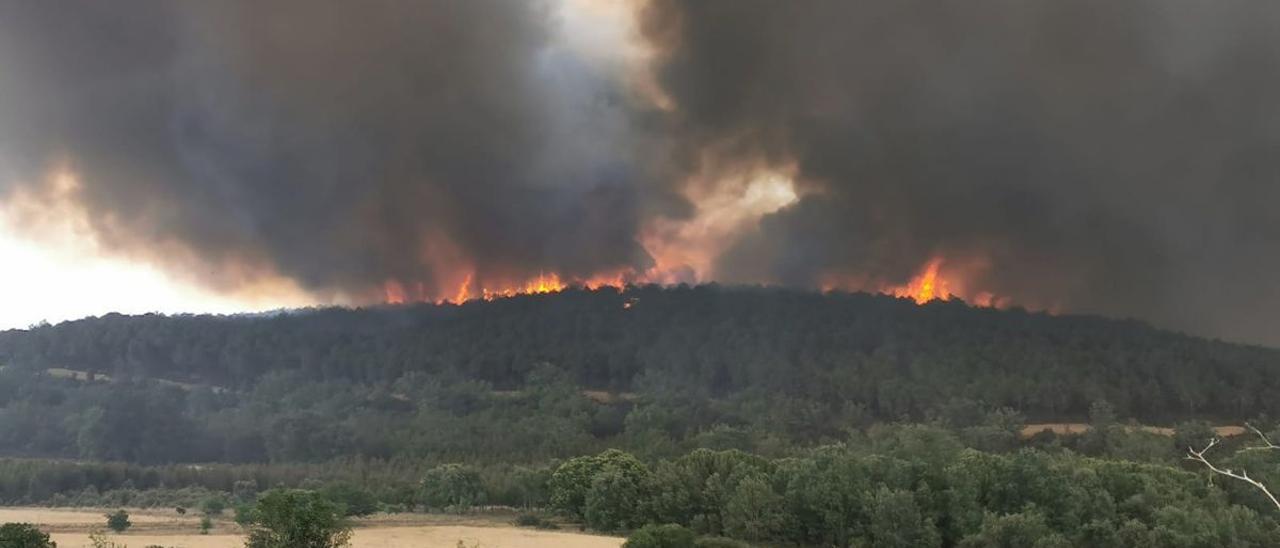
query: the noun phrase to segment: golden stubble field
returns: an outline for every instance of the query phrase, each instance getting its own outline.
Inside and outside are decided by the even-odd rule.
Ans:
[[[460,541],[469,548],[513,548],[520,547],[543,548],[619,548],[624,540],[620,538],[571,532],[543,531],[512,527],[507,516],[460,516],[400,514],[377,516],[356,520],[352,544],[353,548],[456,548]],[[140,548],[155,545],[176,548],[239,548],[244,545],[240,528],[227,518],[218,519],[209,535],[199,535],[199,517],[191,513],[182,517],[171,511],[130,509],[132,528],[124,534],[109,534],[107,538],[121,547]],[[103,529],[107,510],[27,508],[0,508],[0,522],[23,522],[36,524],[51,535],[60,548],[90,548],[89,533]]]

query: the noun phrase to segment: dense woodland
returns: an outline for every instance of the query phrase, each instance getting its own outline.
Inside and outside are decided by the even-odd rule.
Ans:
[[[635,532],[637,541],[666,534],[723,537],[767,545],[900,546],[1265,546],[1280,535],[1279,513],[1248,486],[1209,476],[1184,454],[1212,437],[1208,422],[1250,420],[1266,432],[1279,435],[1280,351],[1195,338],[1128,321],[967,307],[963,302],[915,303],[883,296],[707,286],[580,291],[463,304],[308,310],[245,316],[107,316],[0,334],[0,504],[244,508],[270,488],[314,489],[354,515],[378,511],[463,511],[486,504],[523,508],[534,525],[567,519],[601,531]],[[1280,462],[1270,451],[1231,451],[1247,441],[1235,438],[1219,451],[1224,462],[1280,486]],[[1094,425],[1083,435],[1021,435],[1028,420],[1080,420]],[[1134,423],[1177,425],[1174,437],[1133,429]]]
[[[1095,406],[1095,429],[1077,439],[1043,438],[1026,447],[978,451],[960,430],[936,424],[877,425],[851,435],[846,441],[797,451],[783,458],[768,458],[736,450],[698,449],[668,458],[646,459],[618,450],[531,465],[440,464],[427,466],[407,460],[373,461],[353,458],[321,464],[150,466],[0,459],[0,501],[15,503],[109,507],[126,506],[185,507],[211,513],[234,512],[239,520],[270,488],[303,488],[335,502],[350,516],[380,511],[467,512],[494,504],[524,509],[519,524],[551,528],[567,519],[597,531],[631,533],[634,540],[650,539],[655,528],[667,537],[709,540],[696,546],[815,546],[1095,548],[1274,546],[1280,530],[1276,508],[1248,485],[1209,477],[1201,467],[1178,458],[1177,442],[1202,443],[1210,434],[1202,425],[1179,429],[1179,440],[1132,432],[1109,420],[1104,406]],[[1221,464],[1251,470],[1253,477],[1277,485],[1280,467],[1271,452],[1223,450]],[[1097,445],[1105,459],[1083,456],[1076,449]],[[627,546],[695,546],[691,542],[636,543]],[[1131,453],[1134,447],[1146,447],[1146,454]]]
[[[988,421],[1084,419],[1094,402],[1108,402],[1120,417],[1167,425],[1189,418],[1238,421],[1264,414],[1280,416],[1280,351],[1201,339],[1154,329],[1139,322],[969,307],[957,301],[917,305],[909,300],[874,295],[702,287],[577,290],[455,305],[306,310],[254,316],[106,316],[0,334],[0,454],[150,463],[183,462],[320,462],[342,457],[529,462],[580,455],[612,447],[636,448],[655,456],[671,456],[700,446],[731,447],[778,455],[788,448],[842,440],[851,431],[877,422],[944,420],[971,427]],[[49,369],[93,373],[92,379],[60,377]]]

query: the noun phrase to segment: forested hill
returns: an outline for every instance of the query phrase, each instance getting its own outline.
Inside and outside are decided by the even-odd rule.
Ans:
[[[1033,417],[1083,417],[1092,401],[1107,400],[1123,415],[1159,422],[1187,416],[1244,418],[1261,413],[1280,414],[1280,351],[1207,340],[1159,330],[1138,322],[968,307],[961,302],[937,302],[920,307],[909,300],[863,294],[823,294],[777,289],[711,287],[579,290],[453,305],[421,305],[355,309],[317,309],[258,316],[107,316],[0,333],[0,362],[20,370],[60,368],[101,373],[117,379],[162,379],[248,391],[269,372],[290,371],[311,380],[388,385],[412,372],[450,379],[487,382],[496,391],[519,390],[536,366],[554,365],[583,387],[618,392],[671,392],[699,398],[725,398],[742,393],[766,393],[817,402],[858,403],[865,413],[878,418],[925,418],[941,404],[958,398],[1017,409]]]

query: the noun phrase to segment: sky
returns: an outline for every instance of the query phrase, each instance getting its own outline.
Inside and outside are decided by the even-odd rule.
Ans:
[[[1280,345],[1280,214],[1280,103],[1280,4],[1178,0],[965,3],[733,0],[314,2],[309,1],[176,3],[156,0],[0,2],[0,328],[114,312],[238,312],[299,306],[458,301],[573,284],[676,283],[765,284],[813,290],[877,291],[911,298],[956,297],[978,305],[1135,318],[1193,334]]]

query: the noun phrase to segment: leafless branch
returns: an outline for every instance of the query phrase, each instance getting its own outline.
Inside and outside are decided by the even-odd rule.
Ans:
[[[1263,432],[1249,423],[1245,423],[1245,426],[1254,432],[1262,441],[1266,445],[1260,446],[1253,446],[1242,449],[1242,451],[1253,450],[1280,450],[1280,446],[1275,445]]]
[[[1193,447],[1188,447],[1188,459],[1197,461],[1202,463],[1213,472],[1225,476],[1245,482],[1255,487],[1268,497],[1271,502],[1280,510],[1280,502],[1263,483],[1249,477],[1246,471],[1242,470],[1238,472],[1228,469],[1219,468],[1212,463],[1204,454],[1217,445],[1221,441],[1217,438],[1213,438],[1203,449],[1196,451]],[[1262,436],[1264,440],[1271,448],[1270,442],[1266,440],[1266,436]]]

